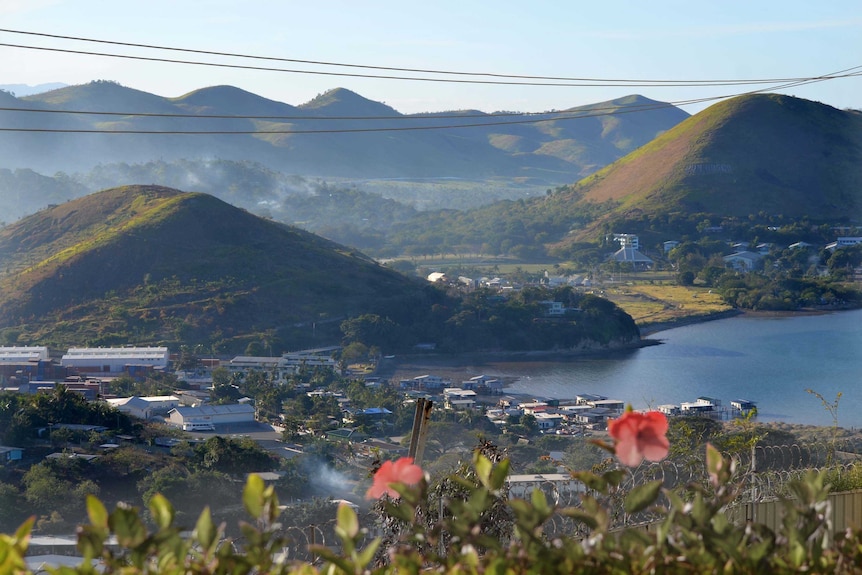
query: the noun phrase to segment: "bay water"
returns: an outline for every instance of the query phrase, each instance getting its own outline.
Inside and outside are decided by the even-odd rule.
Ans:
[[[472,368],[508,381],[504,392],[544,398],[569,399],[584,393],[597,394],[625,401],[637,409],[693,401],[701,396],[719,399],[728,408],[731,400],[744,399],[757,402],[758,420],[815,425],[837,425],[847,428],[862,428],[862,309],[821,314],[768,317],[744,315],[661,331],[649,337],[661,344],[612,354],[547,361],[490,362]],[[829,404],[838,403],[832,414],[817,396],[805,390],[814,390]]]

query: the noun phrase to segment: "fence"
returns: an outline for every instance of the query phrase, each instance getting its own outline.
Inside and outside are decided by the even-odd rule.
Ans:
[[[830,482],[841,490],[843,485],[859,486],[862,481],[862,441],[828,441],[799,444],[757,446],[746,452],[733,455],[739,475],[736,479],[744,488],[737,500],[737,505],[727,511],[729,518],[735,522],[751,521],[763,524],[775,531],[780,530],[782,517],[781,497],[788,495],[787,481],[802,477],[807,471],[816,470],[828,473]],[[622,503],[630,490],[648,481],[661,480],[667,489],[681,488],[691,483],[707,484],[708,480],[703,460],[693,457],[682,461],[666,460],[657,463],[645,464],[635,468],[619,488],[604,499],[605,508],[611,511],[613,526],[617,528],[640,525],[647,528],[659,518],[647,512],[630,515],[624,513]],[[511,482],[508,489],[512,496],[528,498],[531,489],[541,489],[549,500],[559,507],[578,507],[586,488],[567,476],[543,475]],[[862,488],[831,493],[829,497],[830,517],[830,536],[849,527],[862,527]],[[285,534],[290,542],[284,553],[291,559],[309,560],[308,544],[335,546],[334,520],[325,524],[285,530]],[[547,537],[565,536],[578,537],[588,534],[584,525],[561,515],[554,515],[542,529]],[[362,525],[369,526],[375,522],[370,514],[361,518]]]

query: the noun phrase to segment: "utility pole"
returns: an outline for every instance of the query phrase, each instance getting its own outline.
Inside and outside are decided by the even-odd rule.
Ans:
[[[415,411],[410,444],[408,454],[409,457],[413,458],[413,463],[420,466],[424,455],[425,444],[427,433],[427,429],[433,404],[433,402],[425,398],[418,398],[416,404],[416,411]]]

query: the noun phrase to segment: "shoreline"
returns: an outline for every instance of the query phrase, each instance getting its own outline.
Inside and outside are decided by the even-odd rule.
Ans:
[[[424,375],[430,372],[450,380],[456,387],[464,380],[477,375],[482,375],[485,370],[493,371],[493,365],[498,363],[563,361],[600,356],[609,356],[629,353],[645,347],[664,344],[661,339],[649,337],[666,330],[739,316],[760,317],[789,317],[825,314],[862,308],[862,306],[843,306],[839,308],[813,308],[785,311],[762,311],[733,309],[706,315],[683,317],[671,321],[649,324],[640,328],[640,340],[619,346],[587,349],[565,350],[473,352],[460,354],[403,354],[393,358],[380,360],[374,375],[393,381]],[[509,381],[503,378],[504,391]]]

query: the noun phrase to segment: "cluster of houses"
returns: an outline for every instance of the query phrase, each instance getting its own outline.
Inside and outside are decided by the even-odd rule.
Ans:
[[[531,415],[535,420],[538,428],[542,433],[575,434],[588,430],[602,430],[606,428],[607,420],[620,416],[625,408],[625,404],[622,400],[610,399],[604,396],[592,394],[576,395],[575,400],[547,400],[541,401],[533,400],[521,401],[505,398],[501,400],[496,408],[487,410],[486,415],[496,426],[505,427],[511,416]]]

